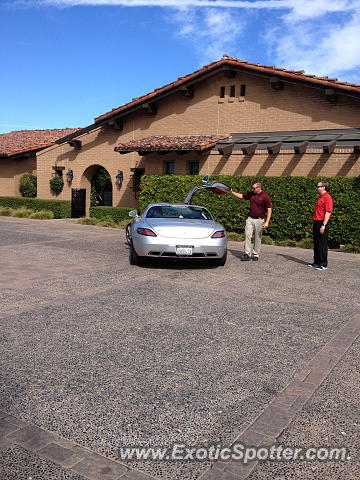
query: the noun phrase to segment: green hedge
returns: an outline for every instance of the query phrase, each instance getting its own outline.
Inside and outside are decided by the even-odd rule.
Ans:
[[[111,207],[101,206],[99,207],[90,207],[90,217],[94,217],[100,219],[107,217],[111,217],[115,222],[119,222],[125,218],[129,218],[130,223],[130,218],[128,214],[133,208],[121,207]]]
[[[257,180],[262,182],[264,190],[270,194],[273,204],[273,215],[270,227],[266,234],[278,240],[289,238],[297,241],[311,235],[312,215],[317,196],[315,185],[319,178],[299,177],[248,177],[237,175],[212,175],[210,180],[220,180],[231,186],[234,191],[243,193],[250,190],[252,183]],[[332,246],[348,243],[355,245],[360,245],[360,177],[351,178],[347,177],[335,177],[326,179],[330,182],[330,193],[334,200],[334,209],[330,234],[330,242]],[[159,202],[182,203],[191,186],[201,185],[201,176],[143,175],[141,183],[140,209],[143,210],[148,203]],[[230,194],[219,196],[206,191],[200,191],[195,194],[192,203],[202,205],[209,208],[216,220],[223,224],[228,231],[243,231],[248,211],[248,201],[240,202],[237,198]]]
[[[13,208],[15,209],[25,207],[36,211],[45,210],[51,210],[54,214],[54,218],[71,218],[71,202],[63,200],[47,200],[30,198],[14,197],[0,197],[0,205],[6,207]]]

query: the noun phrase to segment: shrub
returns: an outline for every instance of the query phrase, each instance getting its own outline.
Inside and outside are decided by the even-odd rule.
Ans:
[[[106,218],[108,219],[99,220],[97,224],[97,226],[103,227],[118,228],[119,228],[119,224],[114,221],[114,220],[110,218]]]
[[[86,217],[87,218],[82,218],[77,221],[78,224],[91,225],[97,225],[99,221],[99,219],[92,218]]]
[[[54,218],[71,218],[71,202],[62,200],[45,200],[36,198],[36,199],[17,197],[0,197],[0,206],[16,209],[23,207],[31,209],[35,211],[44,210],[51,210],[54,214]]]
[[[77,223],[81,224],[90,225],[94,225],[102,227],[119,228],[120,228],[120,224],[116,222],[110,217],[105,217],[101,219],[89,217],[85,218],[79,219]]]
[[[90,207],[90,217],[102,219],[107,218],[112,218],[115,222],[119,222],[125,219],[130,219],[128,214],[133,208],[121,207],[110,207],[103,206],[99,207]]]
[[[297,243],[298,248],[311,249],[313,248],[313,239],[310,237],[308,237],[301,240]]]
[[[290,247],[296,247],[297,245],[296,241],[295,241],[291,239],[281,239],[283,240],[278,240],[274,243],[279,246]]]
[[[30,216],[33,212],[32,210],[25,208],[19,208],[21,209],[16,209],[12,211],[12,215],[13,217],[24,218],[29,218]]]
[[[26,173],[21,176],[19,183],[19,190],[22,196],[25,197],[31,198],[35,198],[37,194],[37,178],[34,174]]]
[[[273,245],[274,242],[273,241],[269,236],[265,235],[263,235],[262,238],[261,243],[265,245]]]
[[[346,253],[360,253],[360,246],[350,245],[352,244],[346,244],[340,248],[340,251]]]
[[[244,241],[244,234],[240,234],[235,232],[227,232],[228,239],[231,241],[236,241],[240,242]]]
[[[30,214],[29,218],[34,219],[52,219],[54,218],[54,214],[52,211],[46,210],[39,210],[41,211],[36,211]]]
[[[0,205],[0,216],[12,216],[12,209],[11,209],[7,207],[1,207]]]
[[[212,175],[211,180],[222,180],[237,192],[247,192],[255,180],[261,181],[265,190],[270,194],[273,204],[273,214],[270,227],[266,234],[277,240],[290,239],[296,241],[312,235],[311,228],[314,205],[318,197],[314,186],[320,178],[308,177],[246,177],[238,175]],[[330,184],[330,192],[334,199],[334,209],[330,231],[330,244],[350,243],[354,245],[360,245],[360,182],[360,178],[342,177],[327,178]],[[190,188],[201,184],[201,176],[149,175],[143,175],[141,181],[140,209],[144,209],[149,203],[158,202],[177,202],[182,203]],[[239,199],[230,194],[218,196],[203,190],[195,194],[193,203],[209,208],[214,217],[229,231],[236,230],[240,225],[243,230],[248,212],[248,201],[240,203]]]
[[[55,176],[51,178],[49,182],[51,190],[55,193],[58,194],[63,190],[64,185],[64,181],[62,177],[60,176]]]

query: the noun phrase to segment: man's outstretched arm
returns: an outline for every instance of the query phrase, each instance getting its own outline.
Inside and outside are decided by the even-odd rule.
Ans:
[[[231,193],[235,196],[239,198],[243,199],[243,195],[242,193],[238,193],[234,191],[231,189]]]

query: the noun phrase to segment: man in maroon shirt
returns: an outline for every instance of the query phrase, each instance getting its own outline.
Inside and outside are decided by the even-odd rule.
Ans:
[[[308,265],[318,270],[327,270],[328,242],[329,223],[333,208],[333,199],[327,191],[328,187],[328,182],[320,181],[316,183],[316,187],[319,197],[315,205],[313,220],[313,231],[314,253],[314,259],[313,263]]]
[[[252,190],[243,194],[235,192],[231,189],[231,193],[238,198],[248,200],[250,201],[250,208],[248,217],[246,221],[245,233],[244,256],[240,259],[243,261],[258,260],[260,251],[262,233],[264,228],[268,228],[272,212],[272,205],[270,197],[267,193],[262,190],[262,184],[259,182],[255,182],[252,186]],[[254,233],[254,244],[252,247],[251,238]],[[265,214],[267,219],[264,221]]]

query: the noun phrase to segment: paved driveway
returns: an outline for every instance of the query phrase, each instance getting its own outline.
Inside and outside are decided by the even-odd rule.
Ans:
[[[210,268],[201,265],[153,264],[143,267],[129,266],[123,231],[75,224],[59,220],[43,221],[0,217],[0,260],[2,372],[0,414],[0,479],[9,480],[109,479],[142,480],[154,478],[166,480],[305,479],[358,479],[359,424],[358,388],[360,365],[359,352],[360,308],[359,289],[360,255],[330,252],[329,271],[315,271],[306,266],[313,252],[306,250],[264,246],[260,262],[239,262],[241,244],[230,242],[226,267]],[[187,460],[169,461],[125,461],[120,459],[120,448],[136,446],[169,446],[177,442],[189,446],[230,445],[236,441],[248,446],[281,444],[301,447],[346,446],[351,459],[344,462],[263,462],[246,465],[239,461],[217,462]]]

